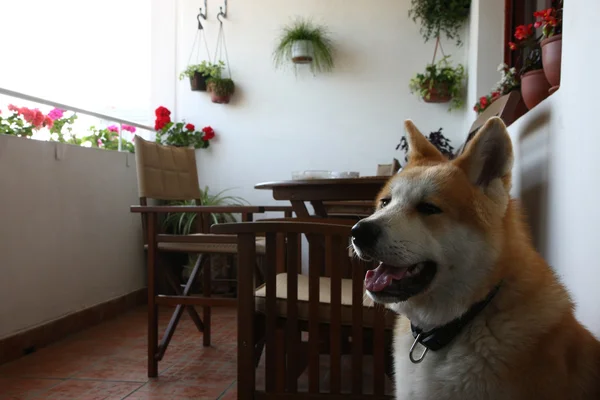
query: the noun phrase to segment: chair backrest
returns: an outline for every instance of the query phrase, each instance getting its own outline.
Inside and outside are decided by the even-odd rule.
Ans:
[[[346,391],[358,397],[368,399],[370,394],[383,399],[386,387],[386,375],[391,364],[386,356],[391,353],[390,314],[380,305],[365,307],[364,277],[366,270],[375,266],[348,255],[348,247],[352,222],[347,220],[337,225],[335,220],[273,220],[213,225],[212,233],[238,235],[238,399],[253,399],[258,392],[270,397],[284,396],[290,399],[324,398],[330,395],[337,398]],[[253,276],[257,233],[264,233],[266,241],[264,297],[257,303]],[[304,234],[308,240],[308,276],[301,274],[300,242]],[[329,356],[329,385],[321,381],[322,375],[321,357],[324,348]],[[256,366],[260,372],[264,371],[264,389],[257,382]],[[282,271],[287,271],[285,290],[277,274]],[[285,258],[278,257],[278,246],[285,246]],[[257,344],[264,343],[264,364],[259,363],[262,348]],[[264,314],[256,311],[256,304],[262,304]],[[323,278],[323,270],[328,271],[329,278]],[[303,341],[300,331],[308,333]],[[285,261],[285,269],[277,265]],[[371,364],[372,373],[365,373]],[[307,363],[307,375],[302,373]],[[285,297],[284,306],[278,301]],[[329,306],[323,309],[323,302]]]
[[[514,90],[509,93],[499,98],[495,101],[486,109],[481,113],[473,123],[470,128],[466,139],[462,146],[456,151],[456,155],[462,154],[467,144],[490,117],[497,116],[501,118],[507,126],[513,122],[526,111],[521,95],[520,91]]]
[[[149,198],[160,200],[196,200],[201,198],[201,192],[198,180],[195,153],[195,149],[162,145],[148,141],[136,135],[134,139],[136,159],[139,197],[144,199]]]

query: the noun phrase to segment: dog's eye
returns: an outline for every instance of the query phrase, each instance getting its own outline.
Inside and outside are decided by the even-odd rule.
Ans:
[[[390,203],[391,199],[389,198],[382,198],[380,201],[380,205],[382,208],[386,206]]]
[[[416,208],[419,213],[426,215],[430,215],[442,213],[442,210],[438,207],[430,203],[422,202],[418,204],[417,204]]]

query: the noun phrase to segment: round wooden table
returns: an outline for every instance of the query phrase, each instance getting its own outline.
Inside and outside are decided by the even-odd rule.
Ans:
[[[268,182],[255,185],[255,189],[272,190],[274,200],[289,200],[296,215],[301,218],[310,216],[305,203],[310,202],[318,216],[326,218],[328,214],[325,202],[348,202],[354,206],[358,202],[372,205],[378,194],[390,178],[389,176],[366,176],[368,177],[333,179],[311,179]]]

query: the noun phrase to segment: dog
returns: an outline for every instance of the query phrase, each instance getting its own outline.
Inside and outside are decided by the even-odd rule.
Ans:
[[[375,213],[359,222],[352,228],[352,245],[359,258],[380,263],[376,269],[367,272],[365,279],[366,294],[378,302],[400,315],[394,331],[393,347],[395,392],[397,400],[531,400],[600,399],[600,343],[574,316],[574,305],[566,289],[534,248],[517,202],[510,197],[513,156],[512,144],[502,119],[495,117],[487,121],[456,158],[448,160],[422,135],[409,119],[405,123],[409,145],[408,164],[379,192]]]

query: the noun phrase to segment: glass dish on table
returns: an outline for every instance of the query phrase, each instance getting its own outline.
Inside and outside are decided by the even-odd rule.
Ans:
[[[303,171],[292,171],[292,180],[299,180],[322,179],[338,179],[357,178],[360,176],[359,172],[349,171],[338,172],[323,170],[307,170]]]

